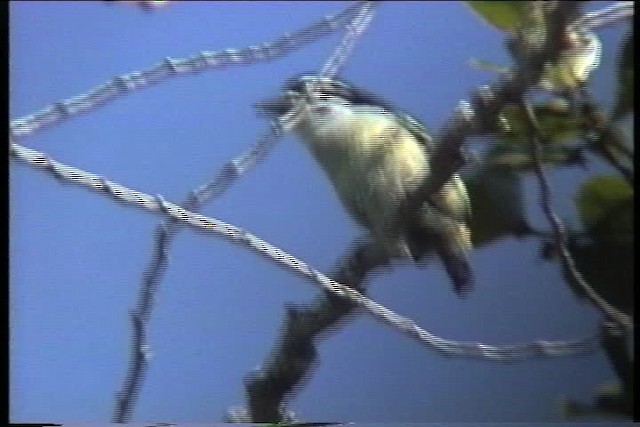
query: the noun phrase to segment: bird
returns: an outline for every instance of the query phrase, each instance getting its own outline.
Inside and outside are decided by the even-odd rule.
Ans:
[[[408,258],[418,262],[435,253],[439,256],[458,296],[465,296],[473,289],[473,275],[468,256],[472,246],[468,223],[471,213],[470,201],[464,184],[458,174],[454,174],[440,189],[428,198],[413,212],[402,214],[400,209],[408,199],[430,176],[429,160],[437,147],[424,126],[416,118],[376,95],[341,79],[310,74],[288,79],[279,96],[257,103],[255,107],[261,115],[274,118],[295,112],[290,128],[303,143],[330,180],[344,208],[356,223],[367,230],[372,241],[385,251],[389,258]]]

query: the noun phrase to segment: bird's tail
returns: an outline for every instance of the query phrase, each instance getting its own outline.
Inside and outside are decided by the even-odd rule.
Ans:
[[[454,290],[458,296],[463,297],[467,296],[473,289],[473,273],[466,252],[461,251],[457,248],[453,248],[448,244],[439,244],[437,251],[439,256],[452,282]]]
[[[436,254],[439,256],[446,271],[453,285],[454,290],[461,298],[467,295],[473,290],[474,280],[473,273],[468,256],[471,246],[469,231],[465,224],[451,219],[444,220],[441,216],[438,228],[420,226],[413,229],[408,243],[415,262]]]

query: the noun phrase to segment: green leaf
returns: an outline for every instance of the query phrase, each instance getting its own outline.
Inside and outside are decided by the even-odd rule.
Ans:
[[[533,108],[543,141],[541,145],[541,160],[544,165],[561,166],[584,165],[583,147],[573,144],[565,144],[566,141],[573,141],[581,134],[584,121],[584,118],[572,112],[567,102],[561,98],[556,98],[547,102],[533,106]],[[532,171],[534,166],[532,158],[530,142],[531,132],[527,117],[519,106],[512,105],[505,107],[500,114],[504,120],[503,130],[500,134],[500,138],[488,153],[485,160],[489,165],[507,167],[515,171],[526,172]]]
[[[633,270],[634,261],[633,240],[633,190],[625,180],[616,176],[598,176],[586,180],[579,189],[575,201],[585,232],[582,236],[570,236],[568,245],[578,270],[597,294],[616,307],[628,314],[633,313],[633,290],[635,285]],[[585,298],[584,290],[574,284],[572,280],[566,280],[576,297]]]
[[[626,114],[633,111],[634,95],[634,64],[633,33],[631,32],[626,37],[621,46],[618,61],[618,67],[617,97],[615,106],[612,114],[614,120],[621,118]]]
[[[494,148],[487,157],[486,162],[492,166],[498,166],[507,167],[516,172],[530,172],[534,170],[534,163],[528,145],[524,144],[502,143],[504,144],[496,144]],[[581,165],[584,161],[581,148],[567,145],[543,145],[541,160],[542,164],[548,166],[566,166]]]
[[[610,420],[614,417],[621,421],[629,419],[633,416],[633,402],[628,402],[629,399],[623,395],[619,384],[611,383],[607,383],[599,386],[596,390],[596,394],[593,400],[596,404],[585,404],[563,397],[558,400],[558,407],[564,418],[572,418],[581,417],[584,421],[585,417]]]
[[[542,136],[549,142],[561,142],[572,139],[578,136],[581,131],[583,119],[579,116],[572,113],[568,105],[559,99],[555,99],[546,103],[535,105],[533,109],[536,118],[539,124]],[[502,110],[502,114],[506,121],[510,129],[502,135],[503,137],[514,142],[528,142],[530,137],[530,132],[525,114],[519,106],[512,105],[506,107]]]
[[[627,314],[632,315],[634,310],[634,289],[635,283],[633,271],[634,261],[633,246],[621,244],[614,242],[596,242],[580,243],[576,241],[570,241],[569,250],[575,262],[576,267],[595,292],[615,307]],[[568,286],[580,300],[586,298],[583,289],[574,285],[571,280],[567,280]]]
[[[590,179],[583,183],[576,198],[576,204],[585,230],[590,233],[593,239],[599,243],[627,245],[633,242],[633,190],[625,180],[617,176],[599,176]]]
[[[526,221],[524,217],[524,206],[523,202],[521,180],[518,174],[507,168],[501,167],[487,167],[466,175],[464,179],[471,203],[472,209],[472,215],[470,223],[473,245],[478,246],[484,245],[501,238],[523,234],[526,228]]]
[[[511,31],[520,26],[525,17],[526,2],[520,1],[466,1],[468,6],[489,24],[503,31]]]

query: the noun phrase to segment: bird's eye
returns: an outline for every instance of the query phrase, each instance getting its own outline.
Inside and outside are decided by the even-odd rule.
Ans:
[[[322,115],[326,115],[330,114],[332,110],[331,106],[325,103],[321,104],[317,104],[312,106],[312,109],[313,113]]]

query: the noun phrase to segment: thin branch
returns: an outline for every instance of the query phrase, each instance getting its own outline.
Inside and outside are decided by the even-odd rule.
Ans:
[[[207,70],[215,70],[229,66],[246,65],[269,61],[283,57],[335,31],[345,27],[362,8],[362,2],[355,2],[336,15],[328,15],[321,20],[293,33],[287,33],[274,41],[241,49],[228,49],[216,52],[202,51],[185,59],[165,58],[159,63],[148,69],[119,76],[87,92],[66,100],[59,101],[33,114],[10,121],[10,138],[15,141],[80,114],[89,112],[135,91],[158,84],[172,77],[198,74]]]
[[[151,356],[150,348],[147,343],[146,326],[140,311],[131,311],[131,319],[133,332],[132,337],[131,353],[129,368],[127,374],[127,380],[121,392],[116,394],[116,413],[119,416],[114,418],[113,422],[119,423],[123,423],[125,419],[129,419],[132,411],[131,396],[138,396],[142,385],[142,380],[147,370],[149,360]]]
[[[538,342],[517,346],[490,346],[479,343],[462,343],[444,340],[420,328],[410,320],[402,317],[368,299],[353,289],[332,281],[298,260],[243,230],[213,219],[201,216],[156,197],[134,191],[89,173],[60,164],[33,150],[11,143],[10,153],[13,157],[49,171],[53,176],[110,194],[115,199],[170,216],[169,225],[180,219],[192,227],[219,234],[237,243],[241,243],[311,279],[322,287],[328,300],[334,299],[333,304],[344,304],[350,312],[354,305],[358,305],[377,317],[446,355],[484,358],[503,361],[535,356],[555,356],[579,353],[593,349],[593,338],[572,342]],[[12,122],[12,135],[18,137],[27,135],[43,127],[102,104],[123,93],[159,82],[170,75],[198,72],[207,68],[269,60],[282,55],[291,47],[291,34],[273,43],[240,51],[231,50],[215,53],[204,52],[186,60],[168,60],[151,70],[119,77],[88,94],[59,103],[34,115]],[[479,91],[472,99],[477,118],[470,117],[468,108],[461,108],[443,134],[443,148],[432,160],[434,179],[422,192],[429,194],[435,191],[457,170],[462,160],[460,149],[465,137],[482,128],[478,123],[490,123],[504,105],[524,92],[537,72],[509,75],[490,91],[492,100],[482,96],[488,92]],[[144,356],[139,360],[146,360],[149,353],[143,334],[139,334],[134,349]],[[300,310],[293,308],[289,310],[288,325],[298,324],[291,319],[300,319]],[[541,54],[540,65],[554,57],[553,46]],[[296,33],[300,40],[296,49],[311,41],[304,41],[305,37],[319,37],[319,34],[306,34]],[[337,18],[322,29],[331,32],[339,22]],[[135,326],[145,320],[137,312],[133,312]],[[315,352],[306,347],[307,359],[315,357]],[[323,323],[312,323],[317,329]],[[305,335],[298,331],[292,335]],[[282,53],[273,53],[280,48]]]
[[[323,333],[337,329],[339,325],[357,307],[352,303],[325,291],[310,304],[300,307],[288,306],[286,316],[278,341],[264,365],[244,379],[251,422],[282,422],[286,399],[291,397],[309,375],[317,360],[316,339]],[[367,283],[363,280],[369,272],[389,262],[388,256],[370,243],[357,243],[329,276],[340,283],[348,283],[351,288],[364,294]]]
[[[634,362],[629,348],[628,341],[623,329],[610,322],[602,322],[602,336],[601,345],[604,349],[611,364],[621,384],[622,398],[622,408],[628,415],[634,419],[634,383],[635,379],[634,370]]]
[[[41,169],[63,182],[73,183],[99,192],[127,205],[165,215],[171,218],[180,220],[195,230],[220,236],[234,243],[241,244],[281,266],[285,267],[310,280],[324,290],[347,300],[368,312],[374,317],[408,335],[424,345],[446,356],[478,358],[502,362],[520,360],[532,357],[555,357],[572,355],[593,350],[594,337],[573,341],[536,341],[531,343],[518,345],[495,346],[476,342],[460,342],[443,339],[421,328],[411,320],[399,315],[347,286],[330,279],[300,260],[243,229],[224,222],[188,211],[173,203],[167,202],[160,195],[154,196],[133,190],[90,173],[60,163],[39,152],[12,142],[10,146],[10,154],[14,159],[22,161],[33,167]]]
[[[447,121],[439,135],[437,148],[430,161],[431,178],[419,188],[402,208],[407,214],[400,217],[406,217],[416,210],[423,201],[439,190],[464,163],[462,147],[467,137],[494,132],[500,112],[508,104],[517,103],[525,92],[531,87],[537,85],[543,72],[544,63],[556,61],[562,50],[560,42],[568,25],[575,20],[578,10],[578,2],[556,2],[557,7],[547,18],[545,32],[548,36],[543,47],[527,54],[512,71],[501,74],[497,83],[481,87],[473,93],[469,102],[461,101],[452,118]]]
[[[632,188],[634,184],[634,173],[632,168],[624,165],[619,159],[618,154],[619,153],[626,157],[628,161],[633,161],[633,154],[625,144],[611,122],[607,117],[604,111],[598,107],[586,87],[580,88],[580,95],[582,99],[582,109],[586,119],[585,128],[585,134],[588,135],[589,131],[595,133],[595,136],[587,139],[596,150],[600,154],[622,175]]]
[[[190,211],[198,212],[206,202],[221,195],[242,175],[261,161],[268,155],[283,131],[295,125],[301,105],[282,117],[271,123],[271,130],[248,151],[225,165],[212,181],[191,192],[180,206]],[[152,312],[156,293],[168,267],[169,253],[172,240],[183,224],[176,219],[160,222],[156,230],[153,253],[140,286],[136,312],[139,313],[141,321],[140,327],[146,337],[146,328]],[[129,422],[141,386],[147,365],[139,360],[142,353],[138,350],[142,345],[138,328],[134,328],[132,333],[129,369],[122,386],[122,391],[118,393],[113,418],[114,422]],[[358,2],[359,7],[352,23],[348,25],[348,32],[325,66],[327,73],[337,72],[348,58],[351,51],[358,38],[365,30],[373,15],[373,5],[369,2]]]
[[[375,8],[379,2],[366,1],[360,3],[360,8],[351,22],[347,26],[347,32],[341,41],[339,45],[325,63],[319,75],[324,77],[331,78],[335,77],[340,71],[351,54],[352,51],[359,38],[363,35],[374,16]]]
[[[556,2],[557,7],[548,17],[546,24],[546,41],[540,50],[523,49],[527,54],[521,56],[513,73],[503,74],[497,84],[481,88],[475,92],[470,103],[462,102],[453,118],[448,121],[441,134],[441,142],[430,162],[432,174],[429,180],[425,182],[403,208],[407,212],[413,212],[428,197],[441,187],[463,163],[461,148],[465,138],[474,133],[481,133],[490,131],[495,127],[496,119],[504,106],[511,103],[521,103],[523,96],[527,89],[539,81],[545,63],[554,61],[561,52],[561,40],[568,26],[573,22],[578,10],[578,2]],[[545,211],[554,229],[564,266],[574,279],[588,292],[589,298],[609,316],[629,328],[633,328],[631,319],[616,310],[599,297],[584,280],[575,267],[573,260],[565,244],[566,238],[561,222],[546,203]],[[538,173],[543,198],[548,198],[550,193],[549,187],[544,174]],[[540,157],[540,153],[536,153],[537,157],[536,171],[542,172]]]
[[[287,306],[287,314],[277,343],[264,364],[245,378],[245,387],[249,406],[249,410],[241,408],[229,412],[229,419],[234,422],[284,422],[283,417],[292,413],[285,410],[285,404],[309,377],[313,368],[318,363],[317,341],[340,328],[355,313],[356,305],[346,299],[338,298],[333,293],[325,292],[307,306]],[[368,274],[389,264],[388,255],[373,243],[357,243],[330,274],[331,278],[363,293],[366,291]],[[451,346],[458,349],[454,352],[444,353],[448,356],[461,356],[486,358],[494,352],[505,350],[479,343],[463,343],[450,341]],[[513,352],[506,361],[515,361],[511,356],[525,358],[537,356],[550,356],[551,346],[544,350],[544,355],[533,350],[539,344],[546,346],[552,343],[539,341],[530,345],[512,346]],[[597,344],[597,338],[576,342],[557,343],[556,350],[579,353],[591,352]],[[234,417],[234,412],[244,414],[245,418]]]
[[[146,336],[146,328],[152,312],[156,293],[168,267],[169,259],[169,253],[173,239],[184,224],[175,218],[171,218],[160,223],[156,228],[151,259],[144,273],[139,289],[138,300],[135,311],[140,321],[133,326],[130,349],[129,369],[117,398],[112,421],[118,423],[123,423],[129,421],[143,381],[145,372],[148,365],[140,360],[144,353],[139,350],[148,345],[145,340],[141,340],[139,336]],[[274,125],[269,133],[259,140],[251,149],[224,165],[215,177],[208,183],[191,192],[180,206],[189,211],[198,212],[206,202],[221,195],[241,176],[266,157],[282,133],[279,127]]]
[[[588,31],[592,30],[596,28],[600,28],[618,23],[619,20],[633,18],[634,12],[634,1],[619,1],[602,9],[596,11],[583,14],[573,25],[577,28],[582,28]]]
[[[525,113],[531,136],[530,140],[532,157],[540,191],[540,202],[544,213],[553,229],[555,240],[566,276],[570,279],[573,285],[582,289],[587,297],[607,318],[629,330],[633,330],[633,322],[631,318],[608,303],[589,285],[578,270],[566,244],[567,240],[566,232],[563,223],[553,210],[551,206],[551,189],[543,170],[541,158],[541,140],[543,136],[531,104],[523,99],[519,104]]]

